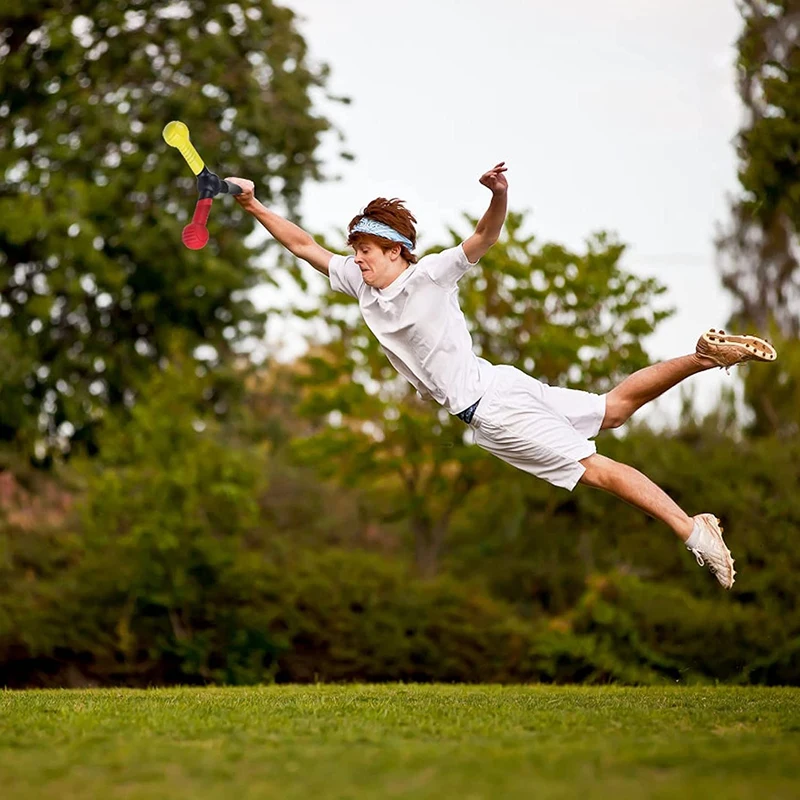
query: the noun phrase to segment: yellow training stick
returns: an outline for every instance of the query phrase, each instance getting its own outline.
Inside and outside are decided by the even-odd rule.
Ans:
[[[204,169],[204,163],[203,161],[190,141],[189,131],[186,125],[179,121],[172,121],[167,124],[163,130],[162,135],[167,144],[178,149],[196,176]]]

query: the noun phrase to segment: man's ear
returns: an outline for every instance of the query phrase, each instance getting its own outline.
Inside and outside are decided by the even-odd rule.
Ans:
[[[398,244],[393,246],[388,252],[390,258],[393,262],[399,258],[402,251],[402,247]]]

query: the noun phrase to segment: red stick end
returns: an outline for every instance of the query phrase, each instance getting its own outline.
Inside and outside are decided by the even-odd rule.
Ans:
[[[202,224],[194,223],[190,223],[182,230],[182,242],[188,248],[194,250],[202,249],[207,243],[209,238],[209,233],[206,227]]]

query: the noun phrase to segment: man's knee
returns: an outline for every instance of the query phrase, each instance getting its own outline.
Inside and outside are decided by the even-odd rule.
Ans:
[[[614,469],[618,463],[611,459],[599,454],[595,454],[579,461],[586,468],[579,482],[597,488],[607,488],[613,477]]]

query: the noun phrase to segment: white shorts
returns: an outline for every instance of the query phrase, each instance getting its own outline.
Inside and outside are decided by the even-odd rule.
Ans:
[[[516,467],[560,487],[573,490],[586,469],[579,461],[597,452],[593,439],[600,431],[606,408],[605,396],[582,391],[546,385],[514,367],[501,365],[495,367],[495,379],[481,399],[470,424],[475,432],[475,444]]]

